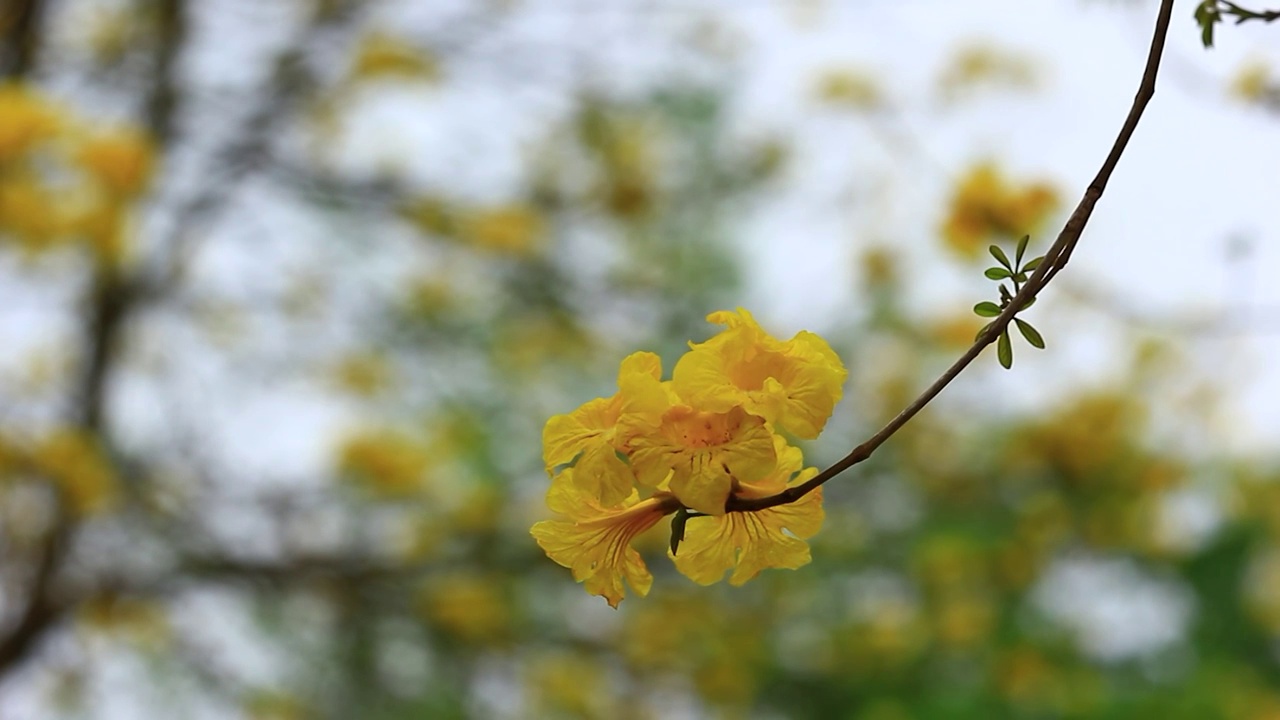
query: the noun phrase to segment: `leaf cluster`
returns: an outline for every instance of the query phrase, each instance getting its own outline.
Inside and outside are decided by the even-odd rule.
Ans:
[[[1201,30],[1201,37],[1203,45],[1207,48],[1213,46],[1215,27],[1226,17],[1234,18],[1235,24],[1239,25],[1247,21],[1258,20],[1268,23],[1280,19],[1280,10],[1269,10],[1257,11],[1246,9],[1235,3],[1228,0],[1204,0],[1198,4],[1194,14],[1195,21]]]
[[[999,265],[985,269],[984,276],[999,283],[1000,302],[983,301],[974,306],[973,311],[981,317],[994,318],[1000,315],[1043,260],[1043,255],[1023,262],[1030,236],[1024,235],[1017,243],[1013,262],[998,245],[990,245],[989,252]],[[1032,325],[1017,317],[1012,320],[1025,340],[1037,349],[1045,349],[1044,338]],[[1013,360],[1012,345],[1007,327],[1002,333],[997,343],[997,353],[1000,364],[1007,369],[1011,368]],[[1033,297],[1025,306],[1029,307],[1036,301]],[[1012,290],[1005,283],[1006,279],[1012,283]],[[988,328],[989,324],[979,331],[979,335]]]

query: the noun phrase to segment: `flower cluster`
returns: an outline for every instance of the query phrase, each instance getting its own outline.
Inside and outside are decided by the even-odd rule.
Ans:
[[[802,331],[786,342],[767,335],[746,310],[712,313],[707,319],[726,328],[706,342],[694,344],[677,363],[670,380],[662,381],[660,357],[640,351],[622,360],[615,396],[590,400],[572,413],[551,417],[544,430],[544,461],[553,481],[546,500],[550,508],[568,519],[538,522],[531,533],[552,560],[572,570],[575,579],[616,607],[624,595],[623,578],[643,597],[653,578],[631,542],[670,513],[677,513],[670,552],[677,568],[696,582],[711,585],[731,570],[730,582],[739,586],[766,568],[796,568],[810,561],[806,540],[819,530],[823,517],[820,488],[789,504],[752,512],[725,512],[730,497],[768,497],[815,476],[816,468],[805,469],[801,451],[787,442],[781,432],[803,439],[817,438],[840,398],[847,371],[829,345],[816,334]]]

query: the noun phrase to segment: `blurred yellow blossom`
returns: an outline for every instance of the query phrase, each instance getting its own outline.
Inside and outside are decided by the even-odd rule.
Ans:
[[[590,718],[621,717],[607,691],[608,687],[606,669],[597,659],[589,656],[562,652],[542,654],[528,668],[527,687],[535,699],[533,705],[549,717],[571,717]]]
[[[168,638],[169,628],[168,619],[161,605],[149,600],[109,593],[96,596],[79,607],[78,618],[83,625],[92,630],[124,636],[135,641],[152,645],[161,643]]]
[[[0,164],[7,163],[55,135],[59,127],[59,113],[48,103],[36,94],[20,84],[5,83],[0,85]]]
[[[434,318],[445,314],[453,304],[455,292],[446,279],[435,277],[421,277],[411,281],[406,289],[405,296],[403,301],[406,312],[425,318]]]
[[[141,194],[147,187],[151,179],[154,163],[154,145],[146,134],[132,128],[121,128],[112,131],[95,134],[81,145],[77,154],[78,163],[111,195],[126,198]]]
[[[545,243],[547,232],[546,218],[539,210],[528,204],[515,202],[490,206],[467,207],[432,197],[424,197],[403,206],[400,211],[403,217],[428,234],[462,243],[474,249],[506,255],[531,256],[541,251]]]
[[[595,194],[606,211],[622,220],[635,220],[645,216],[653,209],[656,200],[655,127],[644,118],[611,112],[599,104],[587,104],[579,119],[579,130],[584,145],[594,153],[600,172]]]
[[[507,636],[513,620],[510,602],[502,585],[496,577],[456,571],[431,578],[421,589],[419,609],[424,617],[464,642],[482,644],[492,643]]]
[[[440,80],[440,69],[438,61],[430,52],[412,45],[403,39],[385,33],[375,32],[365,36],[361,42],[356,54],[353,75],[360,78],[391,76],[417,79],[432,82]]]
[[[1037,76],[1033,60],[1025,55],[986,44],[970,44],[959,47],[946,63],[946,68],[938,78],[938,88],[944,100],[951,101],[978,87],[1002,87],[1019,90],[1025,90],[1035,87]]]
[[[0,233],[9,235],[27,250],[37,252],[50,249],[65,239],[72,223],[67,204],[59,199],[53,190],[37,182],[35,178],[22,172],[0,180]]]
[[[413,439],[395,431],[365,431],[348,438],[341,446],[339,454],[339,465],[341,470],[376,494],[388,496],[402,496],[416,493],[423,488],[431,460],[421,444]]]
[[[939,642],[954,648],[964,648],[971,647],[985,641],[993,629],[996,618],[996,609],[991,599],[981,592],[973,590],[944,593],[933,615],[935,634]]]
[[[509,204],[470,211],[461,217],[457,235],[465,243],[478,249],[519,256],[530,256],[541,250],[547,233],[546,222],[541,212],[531,206],[523,204]]]
[[[948,214],[942,226],[942,236],[947,247],[964,257],[971,259],[979,257],[990,240],[1001,238],[1015,238],[1027,234],[1035,234],[1059,203],[1057,191],[1047,183],[1039,182],[1018,186],[1011,184],[993,163],[985,162],[975,166],[958,181],[950,199]]]
[[[455,237],[457,230],[457,214],[454,208],[447,202],[437,197],[428,196],[418,198],[403,205],[400,209],[400,215],[426,233],[446,238]]]
[[[263,690],[251,693],[244,702],[244,709],[249,720],[306,720],[317,717],[301,699],[288,694]]]
[[[90,515],[107,509],[114,502],[118,488],[118,482],[114,469],[95,436],[76,430],[65,429],[53,432],[37,443],[33,450],[31,460],[36,472],[52,481],[62,492],[72,511],[79,515]]]
[[[340,388],[355,395],[363,397],[371,397],[386,389],[392,381],[392,370],[386,358],[379,353],[356,353],[341,360],[334,369],[334,379]]]
[[[87,247],[103,268],[118,268],[124,263],[131,247],[130,241],[133,236],[133,228],[134,218],[130,208],[114,202],[99,205],[77,216],[75,220],[75,228],[83,238]]]
[[[931,323],[927,329],[928,336],[941,347],[949,349],[958,349],[967,348],[973,344],[977,334],[985,325],[984,321],[969,313],[962,313],[949,316]]]
[[[816,94],[819,99],[829,104],[845,106],[862,110],[875,109],[882,101],[882,92],[876,79],[870,74],[847,68],[835,68],[823,72],[818,78],[816,85]]]
[[[1254,59],[1245,63],[1240,67],[1231,83],[1231,92],[1237,97],[1249,103],[1259,103],[1270,93],[1280,93],[1280,89],[1268,63],[1259,59]]]

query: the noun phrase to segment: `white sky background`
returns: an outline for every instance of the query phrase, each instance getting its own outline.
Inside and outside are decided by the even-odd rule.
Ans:
[[[924,318],[962,311],[992,292],[979,267],[939,256],[938,228],[953,181],[976,161],[992,157],[1015,178],[1048,178],[1062,190],[1064,218],[1104,159],[1131,104],[1147,53],[1156,4],[1145,2],[852,0],[527,0],[515,4],[517,21],[486,35],[481,47],[465,48],[449,71],[452,89],[433,99],[384,98],[359,116],[345,153],[348,166],[372,171],[392,169],[427,185],[488,198],[521,186],[523,155],[539,127],[571,111],[568,90],[583,80],[623,95],[675,77],[717,76],[731,89],[732,132],[748,142],[785,137],[792,151],[784,182],[743,219],[737,235],[746,251],[750,292],[743,302],[781,335],[802,327],[821,332],[850,312],[856,260],[870,246],[889,245],[912,262],[911,306]],[[1201,360],[1203,375],[1228,377],[1231,392],[1216,431],[1202,446],[1218,451],[1265,453],[1280,443],[1280,362],[1280,284],[1268,281],[1280,266],[1280,117],[1229,98],[1227,85],[1246,58],[1268,58],[1280,68],[1280,47],[1273,25],[1220,26],[1215,49],[1202,49],[1188,1],[1176,6],[1158,90],[1069,267],[1028,318],[1039,320],[1051,349],[1018,353],[1015,373],[1000,373],[988,357],[944,394],[941,403],[981,402],[995,388],[1024,410],[1112,378],[1124,363],[1121,316],[1137,316],[1156,326],[1211,322],[1232,315],[1230,330],[1174,334],[1175,342]],[[1040,85],[1030,94],[997,89],[949,107],[937,100],[936,79],[959,46],[985,42],[1032,59]],[[814,82],[823,71],[842,66],[880,76],[892,111],[869,122],[866,116],[825,107],[815,99]],[[1072,312],[1059,297],[1066,286],[1085,289],[1123,304],[1122,314]],[[407,9],[430,27],[474,7],[464,0],[447,0],[429,9],[404,1],[388,17]],[[728,73],[700,65],[687,50],[690,43],[723,48]],[[1228,241],[1239,236],[1250,241],[1252,266],[1227,262]]]
[[[750,265],[764,316],[786,326],[814,326],[820,316],[841,314],[849,306],[848,283],[832,282],[832,270],[852,272],[854,257],[873,243],[890,243],[906,252],[922,270],[910,289],[922,316],[967,307],[990,291],[976,268],[937,260],[937,229],[952,177],[983,156],[996,158],[1016,176],[1052,178],[1072,208],[1107,153],[1131,102],[1146,57],[1156,4],[985,1],[958,4],[923,2],[826,2],[807,23],[788,22],[778,3],[750,3],[731,15],[752,39],[741,104],[749,122],[786,124],[801,144],[793,168],[795,201],[749,230],[757,261]],[[1280,353],[1280,283],[1270,281],[1280,266],[1280,118],[1236,103],[1225,94],[1229,79],[1246,57],[1280,58],[1274,28],[1222,27],[1216,49],[1204,51],[1185,2],[1176,7],[1159,88],[1060,283],[1103,288],[1126,302],[1133,314],[1161,321],[1205,320],[1242,306],[1261,309],[1236,334],[1185,337],[1186,345],[1225,370],[1234,392],[1217,447],[1260,452],[1280,441],[1280,362],[1270,361]],[[1040,323],[1052,346],[1046,353],[1019,352],[1014,372],[982,382],[989,390],[996,381],[1026,405],[1104,379],[1118,368],[1112,349],[1117,327],[1096,315],[1068,326]],[[886,155],[883,142],[856,120],[836,121],[809,101],[814,74],[835,64],[884,70],[902,132],[918,145],[919,158]],[[934,101],[933,82],[958,44],[983,40],[1035,58],[1043,85],[1034,96],[993,91],[948,111]],[[851,196],[875,182],[888,182],[887,201],[824,212],[812,200],[847,187]],[[1233,236],[1248,237],[1254,250],[1252,270],[1228,265],[1225,247]],[[1055,307],[1053,287],[1029,318],[1043,317]],[[881,177],[858,177],[869,168]]]

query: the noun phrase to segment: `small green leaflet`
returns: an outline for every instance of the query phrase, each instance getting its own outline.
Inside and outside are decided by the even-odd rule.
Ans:
[[[1010,369],[1012,365],[1013,359],[1011,341],[1007,330],[999,336],[997,352],[1000,364],[1006,369]]]
[[[995,317],[1000,314],[1001,308],[991,301],[984,301],[975,305],[973,310],[976,315],[983,317]]]
[[[1030,344],[1038,349],[1045,349],[1045,344],[1043,338],[1037,330],[1028,323],[1018,318],[1013,318],[1020,332],[1027,341]]]
[[[989,252],[997,261],[1007,269],[1012,272],[1013,266],[1009,261],[1003,250],[996,245],[989,245]]]

